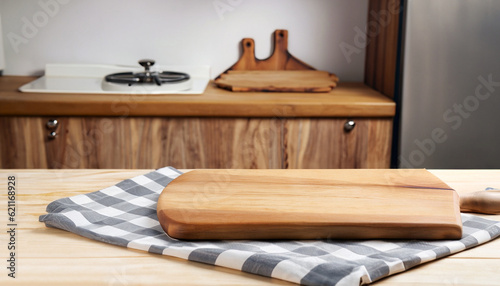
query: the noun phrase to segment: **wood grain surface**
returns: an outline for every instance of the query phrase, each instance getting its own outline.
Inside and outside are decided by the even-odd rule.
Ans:
[[[268,92],[330,92],[337,84],[329,73],[324,71],[307,70],[299,71],[294,70],[288,71],[278,71],[260,70],[258,71],[228,71],[227,73],[221,74],[220,78],[216,80],[216,84],[220,87],[226,89],[236,92],[259,92],[261,91]]]
[[[164,230],[174,238],[195,240],[204,239],[406,239],[459,239],[462,235],[462,228],[458,195],[454,190],[426,170],[409,170],[403,176],[399,170],[390,169],[362,170],[238,170],[219,169],[215,170],[196,170],[182,175],[168,185],[160,196],[157,207],[159,220]]]
[[[329,117],[346,116],[369,117],[393,117],[395,113],[395,102],[362,83],[340,83],[335,89],[328,93],[318,93],[313,96],[308,93],[286,93],[246,92],[236,93],[218,88],[211,81],[202,95],[152,95],[136,94],[132,95],[88,94],[59,94],[19,93],[18,88],[24,84],[35,79],[34,77],[2,76],[0,80],[0,115],[57,116],[108,116],[119,117],[142,116],[198,116],[207,117],[211,116],[230,117],[273,117],[281,115],[281,111],[287,109],[287,117]]]
[[[128,118],[76,117],[59,117],[59,126],[56,139],[48,139],[48,131],[44,125],[50,117],[0,117],[0,146],[0,168],[158,168],[169,165],[178,168],[282,168],[281,132],[282,124],[280,119],[264,118],[158,118],[132,117]]]
[[[254,275],[222,267],[213,266],[116,246],[88,239],[60,229],[48,228],[38,221],[38,216],[45,213],[45,208],[50,202],[64,197],[87,193],[108,187],[122,180],[149,172],[152,169],[118,170],[0,170],[0,186],[6,186],[8,175],[16,175],[19,193],[17,200],[18,208],[16,216],[18,227],[18,275],[16,279],[9,278],[5,268],[0,276],[0,285],[93,285],[221,285],[296,285],[281,280]],[[372,285],[482,285],[498,285],[498,269],[500,269],[500,238],[483,245],[411,269],[402,273],[380,280]],[[500,170],[429,170],[435,175],[457,191],[461,195],[481,190],[493,186],[500,186]],[[0,213],[7,214],[7,194],[3,191],[0,195]],[[4,230],[0,235],[0,245],[6,246],[8,237]],[[479,215],[487,219],[500,220],[500,215]],[[0,215],[0,224],[5,226],[7,222],[7,215]]]
[[[253,39],[249,38],[244,38],[241,42],[242,54],[239,60],[227,70],[223,74],[231,70],[315,70],[314,68],[295,57],[288,51],[288,30],[276,30],[273,34],[273,50],[269,58],[261,60],[255,57],[255,43]]]
[[[324,168],[334,169],[339,168],[390,168],[391,137],[386,134],[392,134],[392,119],[361,119],[354,119],[356,125],[352,131],[347,132],[343,129],[347,119],[285,119],[283,131],[285,134],[283,142],[284,150],[284,168],[294,169],[299,168],[309,168],[313,169]]]
[[[364,82],[369,86],[389,97],[393,99],[395,92],[396,76],[397,65],[399,33],[401,11],[400,1],[394,0],[369,0],[366,40],[365,75]]]
[[[357,125],[351,132],[344,132],[343,125],[349,119],[309,119],[278,117],[270,118],[174,117],[167,118],[157,117],[130,117],[126,118],[106,117],[55,117],[59,122],[56,139],[48,139],[49,132],[45,126],[46,122],[53,117],[0,117],[0,168],[157,168],[169,165],[179,168],[312,168],[387,168],[389,164],[392,119],[374,119],[354,118]],[[282,110],[281,115],[287,117],[287,110]]]
[[[17,225],[16,246],[17,271],[15,279],[8,277],[5,267],[0,276],[0,285],[104,285],[108,286],[129,285],[295,285],[281,280],[263,277],[225,268],[188,261],[182,259],[153,254],[143,251],[129,249],[89,239],[63,230],[47,227],[38,221],[38,216],[46,213],[45,209],[50,202],[64,197],[93,192],[117,183],[123,180],[150,172],[151,169],[137,169],[133,170],[0,170],[0,185],[7,186],[7,176],[15,175],[18,188],[16,220]],[[0,212],[7,214],[7,195],[3,192],[0,196]],[[0,243],[6,247],[9,236],[4,230],[0,236]],[[7,215],[0,215],[0,221],[4,227],[7,223]]]

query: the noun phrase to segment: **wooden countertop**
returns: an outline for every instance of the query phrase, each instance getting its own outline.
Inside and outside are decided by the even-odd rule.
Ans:
[[[362,83],[342,83],[330,93],[253,93],[245,92],[237,93],[217,88],[213,82],[209,84],[203,95],[145,95],[141,94],[127,95],[85,94],[59,94],[25,93],[19,92],[18,88],[24,84],[36,79],[36,77],[17,76],[2,76],[0,80],[0,115],[73,116],[198,116],[259,117],[392,117],[395,113],[395,105],[394,101]]]
[[[4,265],[0,278],[0,285],[181,285],[294,285],[277,279],[262,277],[233,270],[124,248],[95,241],[61,230],[47,227],[38,221],[39,215],[44,214],[46,205],[52,201],[64,197],[91,192],[107,187],[124,179],[146,173],[151,170],[0,170],[0,185],[4,189],[0,196],[0,222],[4,230],[0,234],[1,255]],[[500,238],[486,244],[415,268],[379,281],[377,285],[498,285],[500,264]],[[453,188],[460,194],[500,186],[500,170],[430,170],[437,176]],[[8,238],[5,230],[7,222],[7,180],[8,175],[15,175],[17,184],[17,207],[16,220],[18,224],[17,243],[17,278],[13,279],[7,276],[6,263]],[[488,219],[500,220],[500,215],[487,215]]]

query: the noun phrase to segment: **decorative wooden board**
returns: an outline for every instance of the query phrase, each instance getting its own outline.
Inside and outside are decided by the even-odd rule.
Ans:
[[[245,92],[273,91],[284,92],[329,92],[337,85],[328,72],[324,71],[307,70],[287,71],[272,71],[229,71],[221,76],[216,82],[218,86],[232,91]]]
[[[158,218],[165,232],[173,238],[194,240],[205,239],[408,239],[459,239],[462,233],[459,198],[455,191],[426,170],[364,169],[307,170],[261,169],[225,169],[213,170],[207,169],[188,172],[178,177],[166,187],[160,196],[157,207]]]
[[[215,79],[215,83],[218,87],[234,91],[250,92],[267,91],[292,92],[327,92],[332,90],[337,85],[338,77],[325,71],[316,71],[313,67],[294,57],[288,50],[288,30],[276,30],[274,33],[274,49],[270,57],[261,61],[255,57],[255,45],[254,40],[250,38],[246,38],[241,41],[242,50],[242,54],[239,60],[227,70]]]

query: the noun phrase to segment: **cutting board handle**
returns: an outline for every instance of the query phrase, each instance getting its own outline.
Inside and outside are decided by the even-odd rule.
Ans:
[[[262,60],[255,58],[255,41],[251,38],[244,38],[241,42],[242,54],[239,60],[232,66],[222,74],[226,73],[230,70],[314,70],[316,69],[290,54],[288,50],[288,30],[275,30],[273,34],[273,53],[267,58]]]
[[[462,194],[460,197],[460,206],[461,212],[469,212],[489,214],[500,214],[500,190],[482,190],[484,191],[473,192],[475,193]]]

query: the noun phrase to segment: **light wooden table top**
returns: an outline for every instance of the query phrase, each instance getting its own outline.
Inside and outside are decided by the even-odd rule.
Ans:
[[[92,192],[112,185],[124,179],[146,173],[151,170],[0,170],[0,224],[2,228],[0,239],[1,258],[0,285],[189,285],[268,285],[293,284],[276,279],[262,277],[233,270],[129,249],[91,240],[59,229],[48,228],[37,220],[40,214],[44,214],[47,204],[57,199],[78,194]],[[429,263],[379,281],[376,285],[498,285],[500,278],[500,238],[484,245]],[[460,194],[482,190],[487,187],[500,187],[500,170],[430,170],[437,176],[453,188]],[[15,175],[17,184],[16,213],[17,232],[16,236],[17,266],[15,279],[8,277],[7,262],[9,252],[7,248],[8,241],[7,226],[7,179],[9,175]],[[500,215],[489,215],[484,217],[500,221]]]

